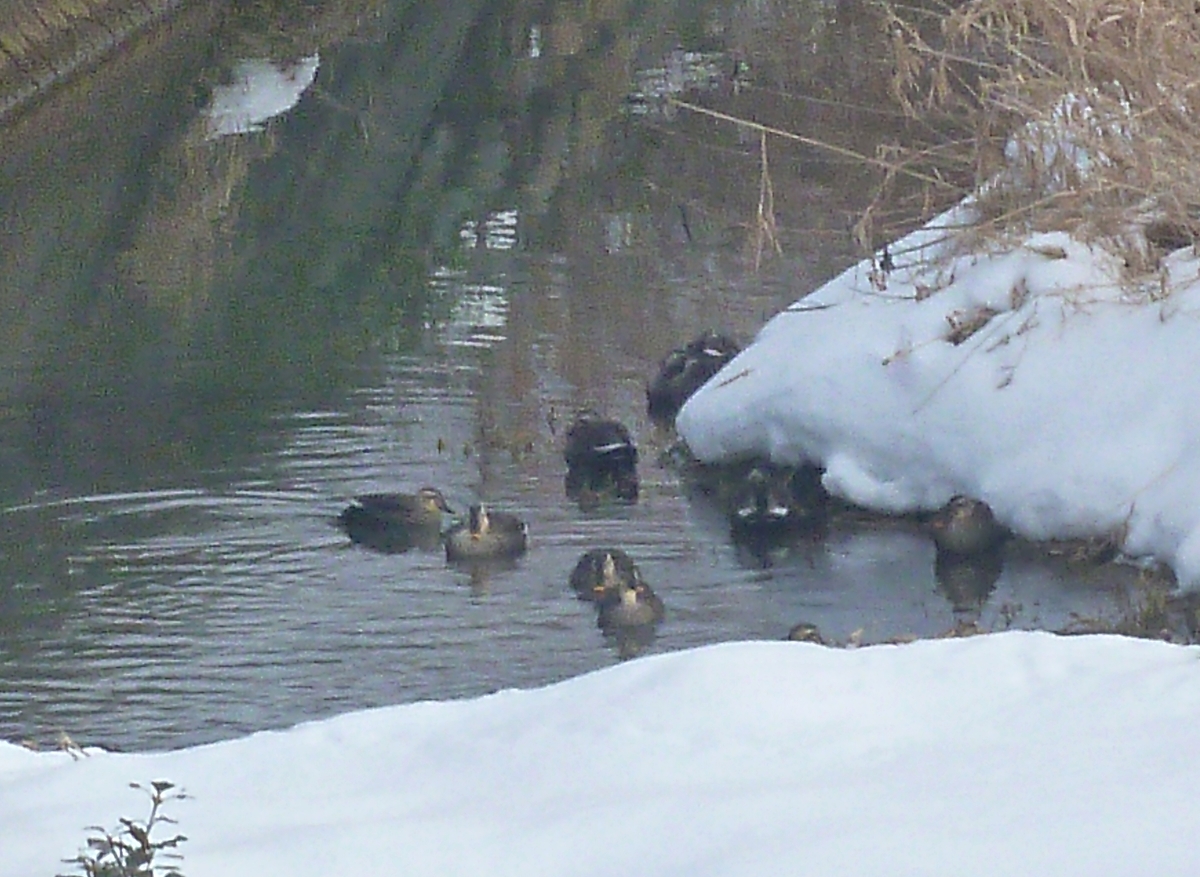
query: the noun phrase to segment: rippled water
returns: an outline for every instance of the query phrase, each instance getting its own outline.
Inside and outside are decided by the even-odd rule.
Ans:
[[[655,362],[610,342],[579,385],[563,372],[573,351],[549,331],[581,304],[591,330],[602,335],[632,329],[599,316],[617,309],[623,289],[563,291],[511,274],[518,264],[508,255],[491,284],[482,281],[478,269],[434,282],[460,286],[456,318],[427,334],[419,354],[381,354],[336,407],[281,412],[262,421],[265,450],[233,468],[202,473],[197,485],[29,502],[5,510],[7,530],[53,546],[54,561],[29,544],[30,567],[8,584],[7,602],[39,604],[17,628],[5,628],[0,683],[0,736],[48,740],[60,728],[85,741],[118,748],[170,747],[203,742],[359,708],[544,684],[613,663],[622,650],[597,629],[592,608],[574,598],[566,579],[582,551],[611,544],[628,550],[667,605],[667,617],[647,651],[672,650],[732,639],[779,638],[799,619],[816,622],[828,636],[845,639],[861,627],[866,641],[904,634],[931,635],[952,628],[957,616],[934,582],[932,545],[914,526],[849,523],[763,558],[734,546],[722,515],[655,458],[671,437],[652,427],[644,415],[644,381]],[[510,568],[476,572],[450,567],[437,549],[385,555],[351,544],[333,520],[350,496],[372,491],[416,488],[427,483],[440,486],[457,510],[480,498],[520,514],[531,525],[531,551]],[[642,449],[642,494],[638,504],[583,511],[564,497],[561,447],[564,413],[587,401],[630,423]],[[1072,613],[1112,611],[1112,585],[1084,585],[1039,562],[1011,560],[981,616],[986,625],[1003,627],[1006,611],[1020,624],[1064,625]],[[675,290],[683,306],[702,310],[707,289],[692,278]],[[541,310],[518,347],[510,318],[536,302]],[[579,296],[613,296],[610,308],[588,308]]]
[[[375,273],[344,286],[273,304],[246,319],[259,343],[230,364],[221,396],[204,400],[185,389],[145,390],[170,357],[144,355],[136,341],[163,328],[135,321],[148,305],[106,311],[108,282],[135,260],[123,250],[69,305],[64,339],[129,322],[134,337],[101,335],[101,352],[75,365],[56,337],[47,344],[50,376],[30,399],[12,392],[0,410],[0,527],[0,738],[50,744],[61,730],[83,744],[135,750],[197,744],[361,708],[541,685],[614,663],[631,650],[601,634],[590,606],[575,599],[566,579],[584,550],[611,545],[629,551],[666,605],[666,619],[642,654],[738,639],[782,638],[797,620],[811,621],[839,642],[941,634],[961,621],[1061,628],[1077,616],[1112,616],[1134,576],[1119,567],[1085,575],[1014,547],[983,607],[958,613],[935,581],[933,545],[915,526],[901,522],[835,521],[828,533],[758,556],[732,544],[724,517],[657,459],[673,438],[646,419],[644,385],[665,353],[710,326],[750,338],[766,318],[849,263],[854,254],[843,221],[860,195],[841,168],[777,160],[780,206],[801,226],[757,273],[745,247],[744,203],[721,216],[692,202],[701,185],[715,186],[714,204],[756,193],[758,158],[732,140],[716,158],[695,140],[645,172],[656,188],[619,179],[581,188],[557,230],[541,225],[543,243],[525,241],[520,211],[494,210],[464,227],[460,257],[426,271],[422,293],[440,305],[423,314]],[[334,519],[354,494],[416,488],[437,485],[459,511],[481,499],[528,520],[531,550],[510,567],[477,572],[449,566],[438,549],[383,555],[349,543]],[[641,498],[635,505],[582,510],[563,495],[562,435],[573,411],[590,405],[629,424],[641,450]],[[273,158],[243,212],[272,216],[270,196],[309,159],[297,142],[386,143],[377,118],[361,123],[332,100],[302,104],[296,127],[252,141]],[[265,232],[234,263],[290,264],[298,255]],[[358,307],[369,309],[366,353],[351,345],[335,330]],[[197,295],[173,306],[170,329],[181,334],[211,300]],[[9,297],[28,303],[53,284],[32,272]],[[164,265],[190,250],[159,230]],[[201,349],[201,365],[231,354],[220,336]],[[322,279],[338,270],[332,256],[311,270]],[[27,254],[23,249],[6,263],[18,280]],[[682,193],[652,199],[682,174]],[[236,286],[231,303],[253,302],[253,291]],[[159,265],[141,253],[137,268],[150,277]],[[118,239],[117,216],[102,237]],[[335,230],[341,213],[319,220]]]

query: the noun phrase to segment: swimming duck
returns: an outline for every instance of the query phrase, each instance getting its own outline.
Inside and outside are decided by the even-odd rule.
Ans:
[[[1009,533],[997,523],[989,505],[978,500],[965,497],[954,497],[929,519],[929,530],[939,553],[955,554],[964,557],[994,551]]]
[[[740,352],[738,344],[726,336],[713,331],[707,331],[683,347],[672,351],[663,359],[658,373],[647,387],[647,404],[649,416],[659,422],[672,421],[687,400],[705,383]]]
[[[638,495],[639,485],[636,467],[639,454],[627,428],[618,421],[604,418],[591,409],[580,412],[567,432],[564,450],[564,458],[568,468],[565,483],[566,494],[572,498],[593,494],[598,496],[611,495],[619,499],[635,501]]]
[[[489,511],[483,504],[470,506],[468,520],[450,529],[445,535],[444,541],[447,560],[483,560],[515,557],[525,552],[527,545],[527,525],[515,516],[509,513]]]
[[[601,467],[614,469],[635,467],[638,459],[637,450],[627,428],[618,421],[604,418],[590,408],[579,412],[575,420],[567,432],[564,453],[564,458],[568,468],[587,467]]]
[[[799,622],[790,629],[786,638],[788,641],[799,642],[807,642],[822,645],[827,645],[826,639],[824,639],[816,625],[808,622]]]
[[[820,471],[810,464],[795,468],[760,464],[752,467],[739,482],[733,486],[730,516],[731,529],[735,537],[769,537],[819,525],[824,519],[826,495],[820,481]]]
[[[982,555],[997,549],[1007,536],[1007,531],[996,521],[992,511],[986,503],[960,495],[954,497],[930,518],[928,526],[939,553],[962,557]]]
[[[384,551],[402,550],[425,541],[425,537],[431,534],[435,545],[443,514],[453,512],[440,491],[432,487],[423,487],[416,494],[386,493],[365,494],[355,498],[338,516],[338,521],[352,541]]]
[[[588,550],[580,559],[571,574],[569,581],[572,588],[582,600],[600,603],[618,594],[621,582],[635,586],[641,582],[640,571],[627,553],[618,548]]]
[[[663,602],[653,592],[648,585],[639,579],[633,583],[618,576],[616,593],[609,594],[598,605],[598,626],[603,630],[611,632],[654,625],[662,621],[665,614]]]

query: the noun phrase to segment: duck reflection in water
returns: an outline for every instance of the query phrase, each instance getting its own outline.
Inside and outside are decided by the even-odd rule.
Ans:
[[[394,493],[373,493],[359,496],[338,515],[338,522],[353,542],[370,549],[386,553],[400,553],[415,547],[432,550],[439,546],[443,513],[454,513],[440,491],[432,487],[423,487],[416,494]]]
[[[491,558],[489,559],[459,560],[450,562],[450,566],[461,576],[460,583],[468,586],[472,596],[478,598],[491,594],[493,581],[502,579],[503,575],[520,567],[519,558]]]
[[[1001,552],[993,551],[982,555],[967,557],[943,554],[937,556],[935,562],[935,577],[937,588],[950,602],[955,613],[980,612],[996,588],[1003,566]]]
[[[635,658],[644,654],[652,648],[657,638],[657,625],[643,625],[639,626],[627,626],[602,629],[604,640],[615,652],[618,659],[623,661]]]
[[[587,409],[579,413],[566,435],[564,457],[567,467],[564,485],[566,496],[586,508],[599,504],[606,499],[634,502],[638,499],[639,483],[637,472],[638,452],[627,428],[618,421],[604,418],[593,410]]]

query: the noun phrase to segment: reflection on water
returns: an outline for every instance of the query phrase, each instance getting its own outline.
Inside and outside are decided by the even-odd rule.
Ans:
[[[235,64],[230,75],[231,81],[214,87],[210,105],[206,109],[208,124],[207,136],[211,138],[262,131],[265,122],[292,109],[315,79],[319,63],[319,56],[313,55],[293,62],[279,63],[263,58],[244,59]]]
[[[914,529],[847,528],[773,547],[768,562],[731,540],[725,514],[689,496],[673,470],[653,462],[666,439],[644,415],[644,379],[655,363],[630,357],[623,369],[574,387],[548,367],[564,351],[551,331],[571,308],[564,293],[555,308],[532,309],[551,292],[504,262],[505,277],[527,346],[499,336],[492,347],[460,344],[491,325],[487,310],[458,309],[448,326],[431,330],[421,353],[385,355],[363,371],[336,408],[288,411],[260,422],[263,450],[199,478],[200,486],[21,503],[6,510],[6,532],[26,535],[7,559],[0,707],[2,736],[50,739],[59,727],[90,742],[121,747],[171,746],[210,740],[349,709],[426,699],[465,696],[559,680],[630,656],[739,638],[782,638],[797,619],[813,620],[830,639],[844,641],[861,628],[866,642],[901,634],[936,635],[954,626],[959,608],[938,590],[932,542]],[[360,494],[437,484],[459,511],[479,498],[522,515],[532,528],[529,553],[507,564],[451,566],[437,544],[393,555],[355,546],[335,524],[347,499]],[[595,395],[633,426],[645,452],[640,501],[582,510],[563,494],[562,434],[546,414]],[[610,544],[627,550],[668,607],[659,628],[604,633],[567,581],[583,551]],[[1005,568],[976,612],[984,626],[1004,626],[1011,611],[1019,624],[1063,625],[1073,612],[1100,614],[1112,605],[1104,589],[1075,590],[1054,571],[1031,564]],[[467,299],[482,285],[474,271],[455,280]],[[621,295],[581,286],[577,295]],[[518,449],[503,438],[528,438]]]
[[[139,749],[199,743],[358,708],[545,684],[637,655],[741,638],[781,638],[802,619],[836,642],[944,633],[967,613],[983,627],[1066,625],[1073,615],[1111,614],[1127,577],[1114,567],[1097,583],[1016,553],[988,580],[937,577],[932,543],[913,525],[832,521],[826,533],[748,548],[731,540],[728,518],[659,461],[674,437],[647,417],[645,387],[664,355],[712,326],[747,341],[764,319],[854,258],[844,219],[863,201],[867,184],[801,153],[773,155],[784,254],[753,274],[742,246],[758,189],[758,147],[697,117],[631,119],[618,111],[629,89],[660,74],[631,75],[632,40],[585,38],[601,31],[574,6],[555,8],[552,22],[484,15],[468,3],[424,13],[372,20],[372,37],[321,48],[321,73],[292,114],[227,141],[209,141],[197,115],[161,132],[157,150],[127,144],[129,186],[87,180],[80,158],[51,157],[82,180],[77,190],[16,186],[4,224],[27,232],[1,253],[0,307],[22,318],[4,329],[20,341],[0,352],[13,367],[0,404],[0,738],[51,741],[62,728],[82,743]],[[415,489],[434,484],[460,512],[476,501],[519,514],[530,526],[529,553],[506,564],[451,566],[436,543],[389,554],[351,543],[336,516],[356,494]],[[576,503],[564,493],[563,435],[574,412],[587,406],[629,426],[640,452],[638,502]],[[609,545],[626,550],[666,606],[662,625],[606,634],[568,582],[581,553]],[[92,205],[56,254],[35,246],[41,227],[63,229],[59,195]],[[538,52],[503,75],[465,60],[505,57],[517,35],[537,32]],[[662,48],[643,65],[671,79],[674,34],[664,29]],[[454,252],[430,259],[437,233],[450,219]]]

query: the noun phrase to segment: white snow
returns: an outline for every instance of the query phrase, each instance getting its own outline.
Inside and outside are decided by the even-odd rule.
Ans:
[[[265,122],[290,110],[314,81],[319,63],[319,56],[313,55],[289,62],[278,62],[267,59],[243,59],[234,66],[229,83],[213,88],[211,103],[206,111],[208,122],[208,138],[213,138],[262,130]]]
[[[644,658],[538,690],[505,692],[469,701],[416,704],[379,709],[192,749],[153,754],[92,754],[79,760],[0,743],[0,876],[63,873],[92,824],[115,826],[118,816],[144,818],[147,800],[126,783],[170,779],[190,795],[167,809],[180,823],[163,829],[188,835],[181,870],[191,877],[329,874],[655,875],[922,874],[1184,875],[1194,873],[1200,763],[1194,756],[1194,729],[1200,721],[1200,648],[1106,636],[1065,637],[1016,632],[846,651],[799,643],[734,643]]]
[[[891,247],[896,267],[883,278],[864,260],[767,322],[753,343],[687,402],[676,425],[696,456],[710,462],[758,455],[784,464],[807,460],[826,466],[825,483],[831,492],[870,508],[891,512],[934,509],[958,493],[988,502],[1000,520],[1022,536],[1037,539],[1123,534],[1126,555],[1160,560],[1173,567],[1184,590],[1200,586],[1200,301],[1200,261],[1191,248],[1174,252],[1136,295],[1122,287],[1117,258],[1059,233],[1038,235],[990,253],[951,255],[944,230],[962,219],[970,205],[957,208]],[[950,336],[954,324],[969,324],[987,308],[996,313],[957,345]]]

